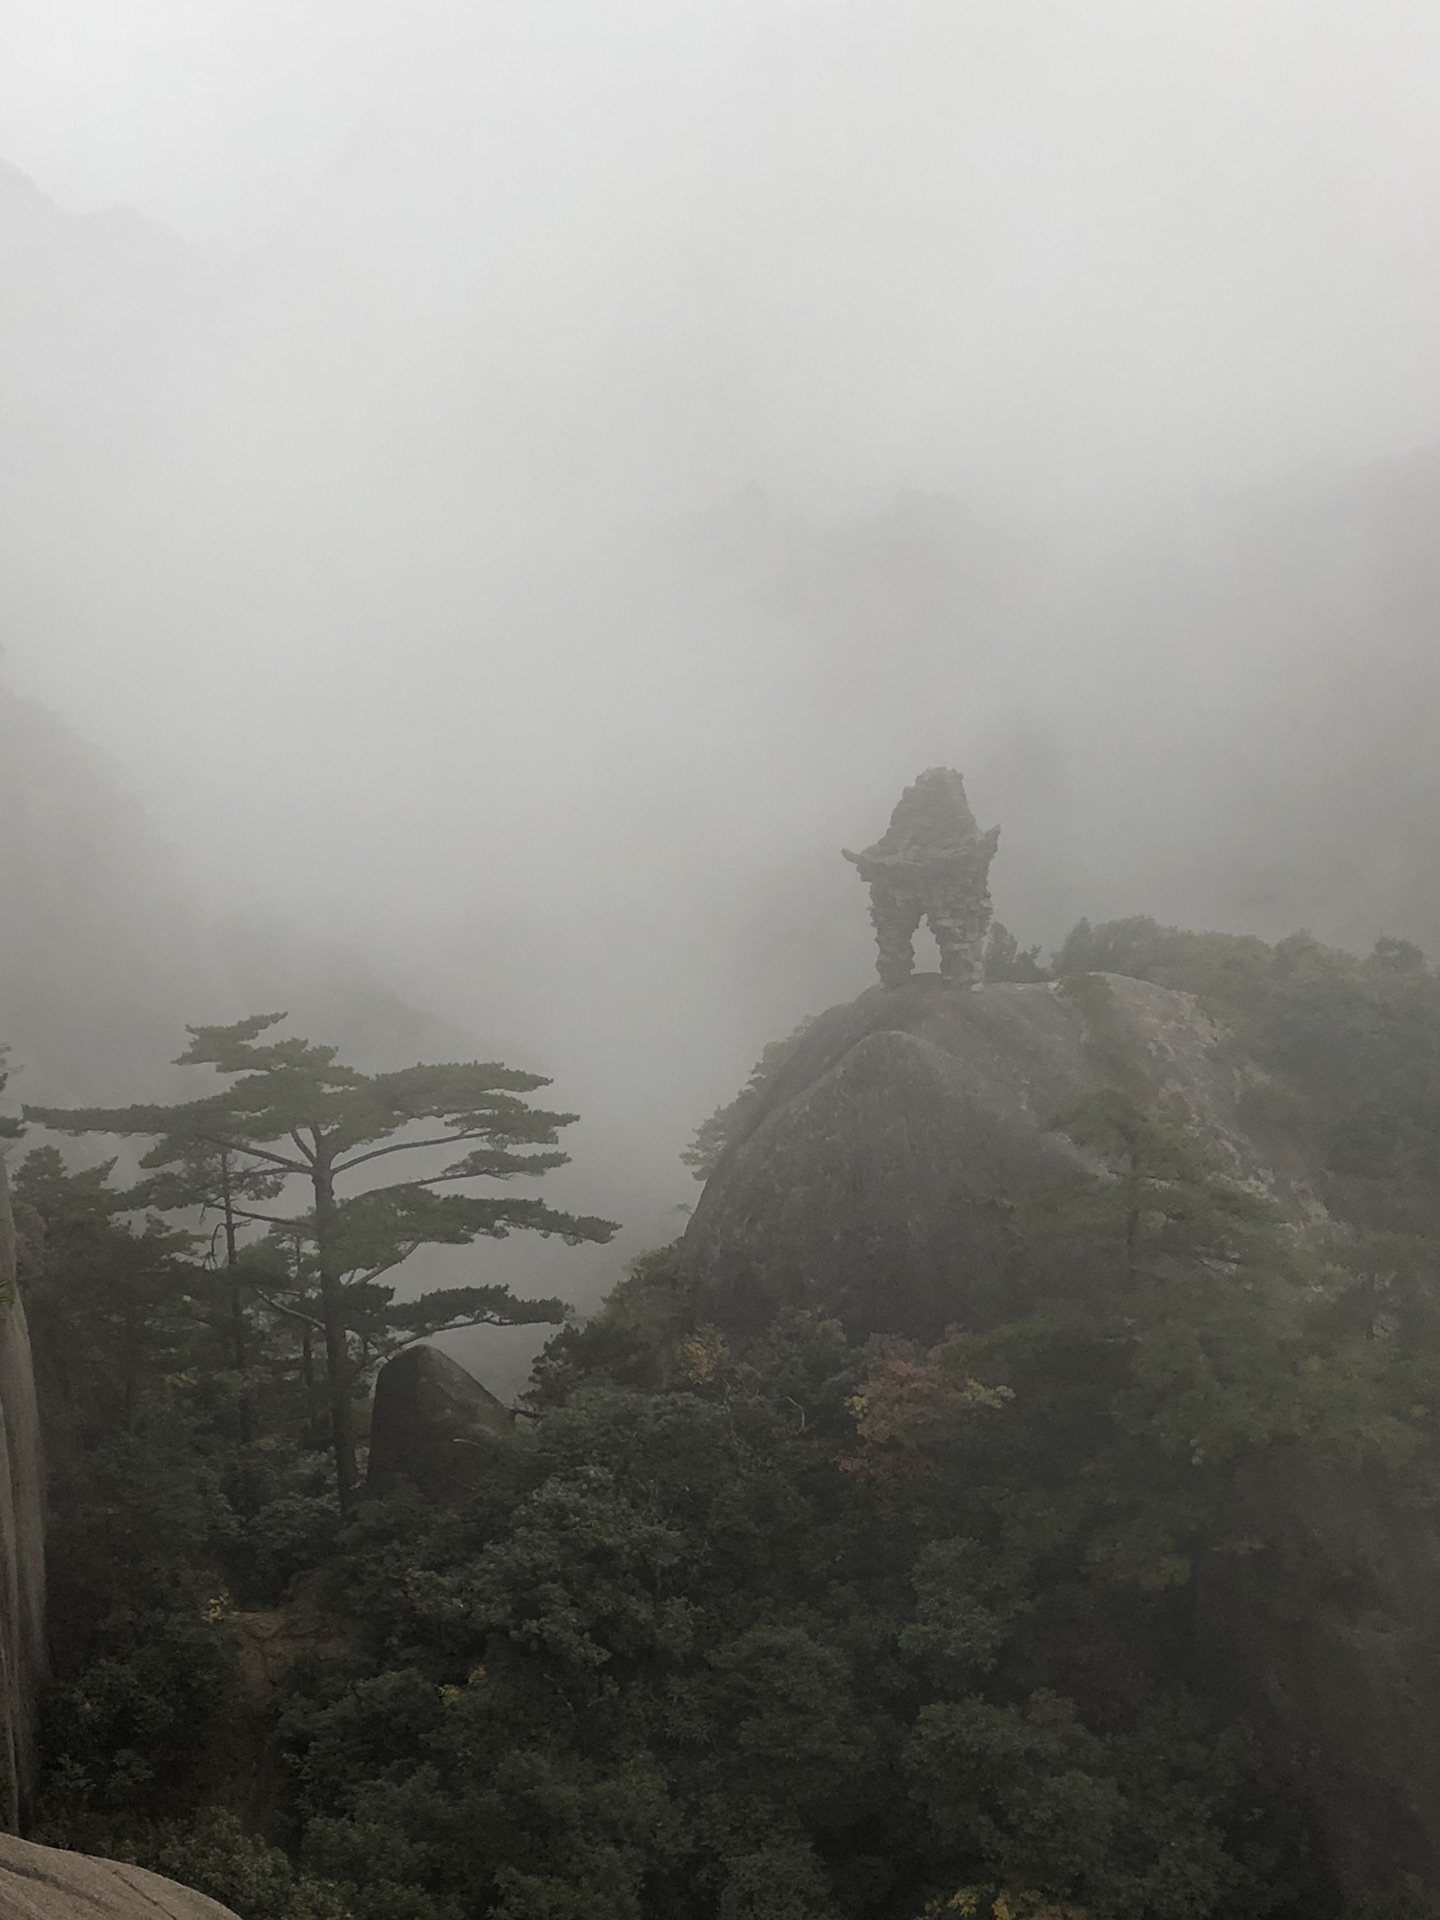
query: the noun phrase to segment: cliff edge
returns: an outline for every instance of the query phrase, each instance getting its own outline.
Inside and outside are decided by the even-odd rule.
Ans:
[[[16,1277],[15,1236],[4,1161],[0,1158],[0,1766],[3,1770],[0,1845],[0,1913],[7,1920],[188,1920],[235,1920],[228,1908],[139,1867],[31,1844],[14,1836],[34,1778],[34,1709],[46,1678],[44,1477],[39,1415],[28,1332]]]
[[[15,1241],[4,1162],[0,1159],[0,1765],[2,1769],[0,1819],[13,1832],[31,1784],[34,1760],[32,1727],[35,1703],[46,1676],[44,1506],[44,1484],[39,1419],[28,1332],[16,1281]]]

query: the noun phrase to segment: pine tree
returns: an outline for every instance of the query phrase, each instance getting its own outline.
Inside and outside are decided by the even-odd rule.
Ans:
[[[230,1185],[224,1213],[230,1242],[240,1218],[264,1220],[301,1250],[300,1271],[314,1282],[315,1321],[325,1347],[332,1449],[342,1511],[349,1511],[357,1476],[353,1409],[357,1349],[370,1358],[397,1344],[464,1325],[558,1323],[567,1311],[558,1299],[521,1300],[495,1285],[448,1287],[400,1304],[386,1278],[423,1244],[467,1244],[519,1230],[558,1235],[569,1244],[609,1241],[616,1223],[554,1210],[538,1199],[466,1192],[473,1181],[542,1175],[570,1158],[555,1148],[559,1130],[579,1116],[531,1107],[523,1096],[549,1084],[545,1077],[494,1063],[447,1063],[367,1075],[340,1061],[337,1048],[298,1038],[266,1038],[285,1014],[257,1014],[228,1026],[196,1026],[178,1064],[213,1067],[230,1084],[191,1103],[106,1109],[25,1108],[26,1118],[57,1131],[152,1137],[140,1165],[170,1180],[150,1193],[151,1205],[213,1204],[217,1183]],[[460,1156],[402,1182],[346,1192],[346,1177],[391,1156],[458,1150]],[[284,1191],[294,1180],[303,1184],[309,1203],[300,1213],[259,1215],[238,1201]],[[306,1318],[302,1309],[271,1300],[277,1310]]]

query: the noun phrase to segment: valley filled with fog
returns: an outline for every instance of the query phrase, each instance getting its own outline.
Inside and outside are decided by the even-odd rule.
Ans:
[[[1426,242],[1440,161],[1428,104],[1440,27],[1418,7],[1367,22],[1347,9],[1004,5],[456,8],[256,8],[246,25],[201,11],[187,40],[159,0],[113,18],[12,9],[13,82],[0,83],[0,575],[3,579],[0,1023],[20,1098],[95,1101],[171,1089],[182,1024],[286,1005],[301,1028],[385,1065],[474,1053],[545,1071],[580,1115],[562,1193],[625,1223],[618,1251],[498,1247],[490,1261],[593,1301],[629,1254],[670,1237],[695,1193],[677,1155],[770,1040],[871,979],[865,900],[838,848],[867,842],[920,767],[961,766],[982,824],[1001,823],[996,912],[1024,944],[1056,945],[1075,920],[1132,914],[1273,938],[1298,928],[1363,952],[1382,933],[1440,947],[1436,838],[1440,460],[1439,273]]]

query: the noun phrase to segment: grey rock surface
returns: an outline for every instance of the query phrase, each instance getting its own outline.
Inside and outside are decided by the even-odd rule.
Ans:
[[[237,1920],[231,1909],[161,1876],[135,1866],[32,1844],[8,1834],[0,1834],[0,1920]]]
[[[45,1601],[44,1478],[39,1417],[28,1333],[16,1279],[16,1246],[4,1162],[0,1159],[0,1769],[0,1824],[15,1828],[33,1773],[33,1718],[36,1699],[46,1677]]]
[[[727,1145],[684,1237],[696,1284],[720,1325],[757,1326],[783,1305],[814,1305],[838,1314],[856,1335],[876,1331],[929,1335],[974,1315],[994,1281],[1000,1229],[993,1196],[1040,1181],[1086,1161],[1053,1123],[1065,1109],[1098,1085],[1119,1085],[1173,1118],[1235,1178],[1269,1199],[1305,1234],[1324,1231],[1328,1219],[1302,1167],[1279,1165],[1244,1124],[1244,1096],[1266,1076],[1227,1047],[1227,1035],[1192,996],[1119,975],[1086,975],[1054,983],[990,985],[959,991],[935,975],[919,975],[897,989],[876,988],[816,1019],[747,1112],[747,1130]]]
[[[465,1488],[484,1470],[485,1442],[512,1431],[512,1417],[508,1409],[462,1366],[434,1347],[418,1345],[403,1349],[384,1364],[376,1380],[366,1488],[379,1494],[407,1481],[434,1496]]]

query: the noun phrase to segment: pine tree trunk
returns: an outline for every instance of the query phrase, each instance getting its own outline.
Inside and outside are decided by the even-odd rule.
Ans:
[[[315,1162],[313,1173],[321,1314],[325,1339],[329,1409],[338,1498],[342,1517],[351,1513],[357,1476],[350,1366],[343,1316],[342,1276],[336,1271],[330,1246],[335,1216],[333,1173],[323,1156]]]
[[[230,1155],[223,1150],[220,1159],[225,1232],[227,1270],[230,1276],[230,1311],[233,1365],[240,1379],[237,1402],[238,1438],[240,1446],[247,1446],[253,1437],[250,1398],[243,1380],[247,1361],[247,1326],[241,1286],[235,1273],[239,1265],[237,1227],[230,1176]]]
[[[243,1380],[248,1357],[246,1341],[246,1321],[240,1285],[232,1280],[230,1304],[232,1339],[235,1369],[240,1378],[237,1400],[238,1443],[243,1447],[249,1445],[253,1437],[253,1427],[250,1396]]]

